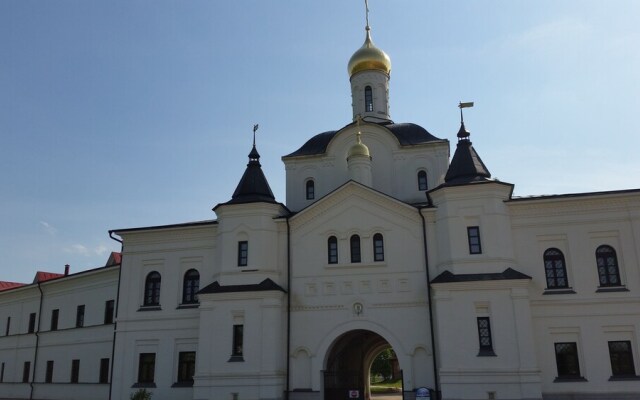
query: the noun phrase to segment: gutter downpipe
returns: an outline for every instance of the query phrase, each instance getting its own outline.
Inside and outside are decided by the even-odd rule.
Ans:
[[[434,381],[434,387],[436,400],[440,400],[440,394],[437,365],[437,353],[435,344],[434,323],[432,303],[432,298],[430,282],[431,281],[430,277],[428,257],[427,235],[426,230],[426,221],[422,211],[426,207],[419,207],[418,212],[422,220],[424,255],[425,268],[426,272],[427,284],[428,306],[429,314],[431,342],[433,359]]]
[[[286,217],[287,231],[287,325],[286,364],[286,383],[285,400],[289,400],[290,384],[290,350],[291,312],[291,246],[290,231],[289,216]]]
[[[30,394],[29,399],[31,400],[33,399],[34,385],[36,369],[38,355],[39,343],[39,335],[41,324],[42,307],[43,299],[43,293],[40,282],[37,282],[37,286],[40,293],[39,309],[38,314],[37,329],[35,330],[36,340],[34,352],[34,362],[31,382],[30,383]]]
[[[114,323],[113,336],[111,358],[110,372],[109,379],[109,387],[108,400],[112,399],[113,376],[114,366],[115,351],[117,328],[117,320],[119,304],[119,297],[121,282],[122,267],[123,257],[123,250],[124,248],[123,241],[113,236],[113,231],[109,231],[109,237],[115,241],[119,242],[121,245],[121,260],[119,269],[118,274],[118,282],[115,303],[114,318],[113,325]]]

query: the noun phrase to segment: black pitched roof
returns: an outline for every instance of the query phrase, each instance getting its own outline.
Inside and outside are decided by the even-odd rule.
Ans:
[[[492,176],[473,147],[472,143],[469,139],[469,134],[466,130],[463,122],[457,135],[459,139],[455,152],[445,176],[445,185],[455,185],[488,180]]]
[[[258,284],[230,285],[222,286],[216,281],[202,289],[197,293],[200,294],[228,293],[241,292],[273,291],[281,291],[287,293],[283,288],[268,278]]]
[[[431,283],[442,283],[467,282],[501,280],[533,279],[529,276],[511,268],[507,268],[506,270],[500,273],[489,273],[467,274],[454,274],[449,271],[445,271],[432,280]]]
[[[431,134],[425,129],[417,124],[409,123],[395,123],[388,121],[376,124],[383,126],[391,131],[395,135],[401,146],[411,146],[441,140]],[[310,139],[301,147],[297,150],[283,157],[283,158],[300,156],[319,155],[325,153],[328,145],[338,131],[328,131],[316,135]],[[343,129],[357,123],[355,122],[345,126]]]
[[[265,176],[263,172],[259,160],[260,156],[254,144],[249,156],[249,162],[245,171],[237,187],[232,196],[231,200],[223,204],[238,204],[258,202],[276,203],[275,198],[272,192]]]

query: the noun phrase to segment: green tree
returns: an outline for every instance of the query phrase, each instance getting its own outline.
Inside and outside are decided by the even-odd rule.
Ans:
[[[394,358],[394,354],[392,348],[387,348],[379,353],[374,360],[371,367],[370,372],[372,377],[378,376],[382,376],[384,380],[388,380],[392,378],[392,366],[390,360]]]

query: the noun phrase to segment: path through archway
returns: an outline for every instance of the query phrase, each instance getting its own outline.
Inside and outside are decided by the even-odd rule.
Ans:
[[[346,333],[337,338],[331,346],[325,359],[324,382],[324,400],[342,400],[347,399],[370,400],[370,380],[369,371],[375,357],[383,350],[392,346],[381,336],[371,331],[365,330],[354,330]]]

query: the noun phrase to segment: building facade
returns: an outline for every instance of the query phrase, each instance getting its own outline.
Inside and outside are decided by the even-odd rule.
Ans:
[[[391,59],[373,44],[368,26],[364,43],[347,63],[352,93],[353,120],[340,129],[314,135],[296,151],[282,157],[286,170],[286,205],[276,200],[260,167],[260,156],[254,144],[244,173],[230,200],[214,207],[217,219],[172,225],[113,230],[110,234],[123,242],[122,259],[108,267],[70,275],[0,291],[0,323],[6,322],[6,335],[0,338],[0,397],[50,399],[126,399],[138,389],[150,390],[154,399],[301,400],[370,399],[369,369],[377,353],[392,347],[402,374],[404,398],[413,399],[418,388],[428,387],[445,399],[636,399],[640,397],[638,338],[640,325],[640,190],[515,198],[512,184],[492,179],[462,122],[452,157],[448,140],[437,138],[415,123],[394,123],[389,116]],[[117,311],[115,321],[108,317],[110,310]]]

